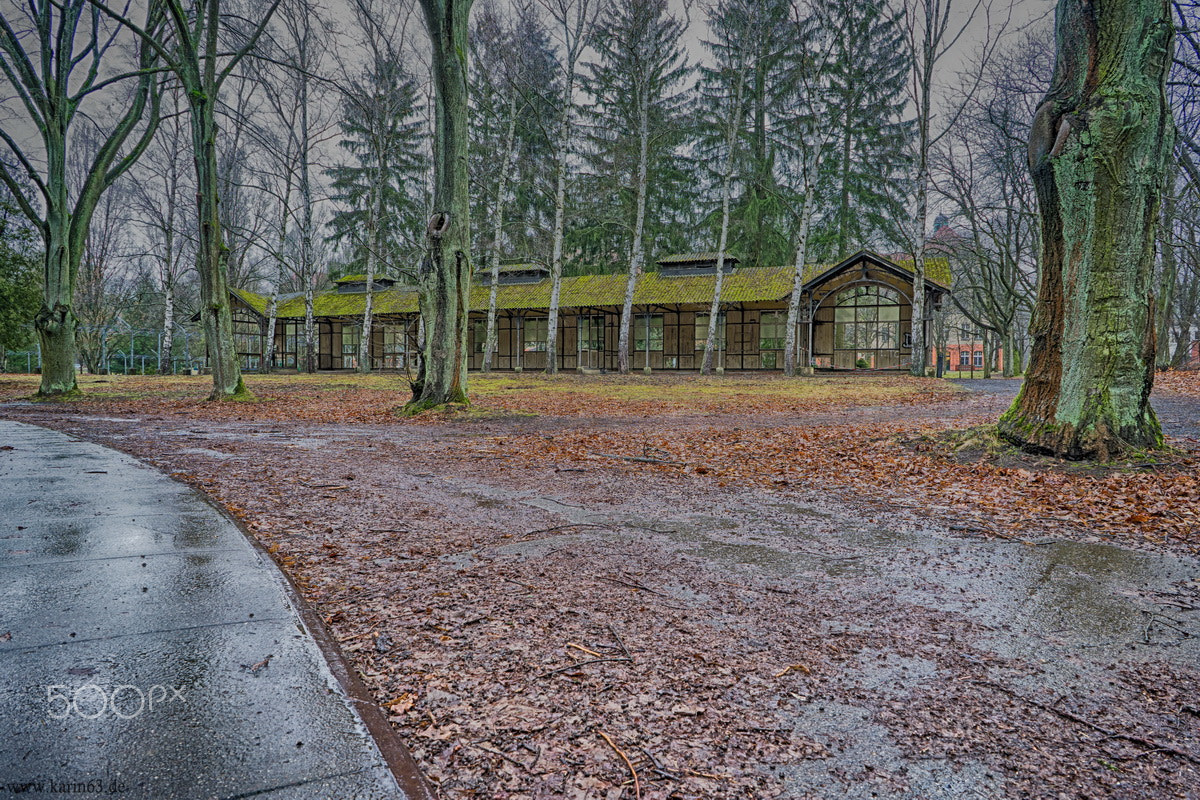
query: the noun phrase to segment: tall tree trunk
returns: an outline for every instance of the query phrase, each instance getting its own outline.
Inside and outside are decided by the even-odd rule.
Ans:
[[[366,239],[367,243],[366,264],[366,292],[364,310],[361,327],[359,349],[359,373],[366,374],[371,371],[370,344],[372,335],[373,315],[374,285],[379,247],[379,226],[382,215],[383,180],[386,173],[386,164],[380,162],[373,182],[367,224]]]
[[[706,335],[705,349],[700,373],[709,376],[712,372],[719,317],[720,301],[723,289],[725,254],[727,246],[736,139],[741,126],[743,106],[742,99],[744,81],[740,72],[736,77],[737,82],[735,87],[732,112],[726,137],[725,160],[722,172],[722,215],[718,241],[717,264],[713,296],[710,307],[709,323]]]
[[[561,101],[563,105],[560,122],[559,138],[556,144],[555,163],[556,180],[555,193],[555,210],[551,265],[551,293],[547,337],[547,374],[557,373],[557,334],[563,263],[563,245],[565,221],[565,199],[568,155],[571,126],[571,111],[573,103],[574,65],[572,61],[567,77]]]
[[[639,155],[636,178],[636,195],[635,218],[629,270],[621,317],[618,344],[618,371],[622,374],[628,374],[630,367],[630,338],[632,319],[632,304],[638,278],[642,272],[644,257],[644,232],[646,197],[648,182],[649,107],[648,95],[643,86],[639,100]]]
[[[927,195],[929,176],[927,146],[922,142],[919,155],[915,227],[916,245],[914,254],[913,271],[912,316],[910,325],[911,337],[911,361],[910,371],[912,375],[922,376],[926,374],[928,357],[925,339],[925,321],[926,311],[925,284],[926,266],[925,261],[926,233],[928,222],[928,199]],[[922,131],[922,139],[927,138],[927,131]]]
[[[35,316],[34,323],[38,335],[41,355],[41,379],[38,395],[44,397],[68,396],[77,393],[75,366],[76,351],[75,334],[77,321],[73,307],[75,277],[82,250],[76,255],[72,253],[72,247],[66,169],[66,138],[52,133],[47,137],[48,187],[56,195],[53,202],[47,203],[43,304]]]
[[[807,258],[807,247],[815,193],[812,177],[807,177],[805,183],[805,196],[800,218],[794,267],[793,286],[789,301],[785,338],[784,375],[791,377],[796,375],[798,350],[797,333],[804,269]],[[813,325],[810,313],[809,327]]]
[[[246,390],[241,377],[233,336],[226,247],[222,236],[219,212],[219,179],[216,154],[215,98],[210,94],[189,91],[190,117],[196,168],[200,226],[197,250],[197,269],[200,279],[200,317],[205,336],[214,387],[209,399],[218,400],[244,395]],[[205,68],[211,72],[216,66],[210,58]],[[203,85],[213,87],[216,81],[206,78]]]
[[[844,124],[842,133],[843,141],[840,169],[841,179],[838,219],[838,251],[837,260],[840,262],[849,256],[849,234],[850,196],[849,175],[852,150],[852,133],[848,114],[843,114]]]
[[[493,223],[489,297],[483,358],[481,371],[485,373],[491,371],[493,354],[497,344],[496,322],[500,256],[500,246],[503,230],[503,224],[508,174],[514,154],[517,110],[515,90],[509,105],[509,117],[505,137],[505,143],[497,186],[496,201],[493,216]],[[555,313],[555,302],[557,298],[552,293],[551,314]]]
[[[301,116],[299,153],[300,165],[299,187],[301,206],[300,266],[305,295],[305,335],[306,349],[304,370],[311,375],[317,370],[317,347],[313,305],[316,275],[313,260],[313,201],[310,170],[310,145],[308,113],[308,81],[302,81],[300,85],[300,112]]]
[[[1169,232],[1160,242],[1161,260],[1155,311],[1157,324],[1156,337],[1156,369],[1165,370],[1171,366],[1171,353],[1169,344],[1174,295],[1178,276],[1178,263],[1174,246],[1170,241],[1169,233],[1174,220],[1176,201],[1174,187],[1168,179],[1168,187],[1164,197],[1161,226]]]
[[[276,265],[276,276],[272,285],[267,308],[268,332],[267,351],[264,361],[264,372],[273,371],[276,352],[275,330],[278,318],[278,295],[284,283],[287,266],[284,255],[287,239],[287,228],[290,215],[289,201],[290,193],[290,180],[285,186],[281,206],[281,213],[275,257]],[[284,340],[286,347],[286,334]],[[297,362],[296,367],[301,366]]]
[[[164,296],[164,308],[162,334],[158,372],[164,375],[172,374],[173,327],[174,323],[174,287],[173,282],[169,282],[165,285]]]
[[[437,88],[433,212],[427,231],[428,255],[422,264],[419,279],[420,310],[426,327],[421,372],[415,384],[412,411],[449,403],[468,403],[466,351],[471,274],[468,181],[468,120],[467,43],[470,0],[421,0],[431,44],[433,84]]]
[[[1043,241],[1039,290],[1030,330],[1034,340],[1029,371],[1017,399],[1000,420],[1000,433],[1024,447],[1068,457],[1106,459],[1162,444],[1160,426],[1148,402],[1154,375],[1153,271],[1156,222],[1174,135],[1164,87],[1174,33],[1166,0],[1114,0],[1096,5],[1087,0],[1059,0],[1057,12],[1057,59],[1051,87],[1035,115],[1029,142],[1030,167],[1038,197]]]

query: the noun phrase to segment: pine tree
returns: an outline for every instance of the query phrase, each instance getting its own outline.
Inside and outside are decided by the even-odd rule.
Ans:
[[[830,50],[828,81],[829,124],[836,125],[836,137],[821,168],[819,207],[827,210],[815,219],[814,246],[820,255],[840,260],[863,247],[882,248],[899,240],[896,222],[904,215],[913,128],[911,121],[904,121],[905,83],[909,70],[908,57],[896,18],[889,12],[887,0],[825,0],[816,10],[818,23],[824,31],[823,41]]]
[[[618,350],[619,371],[629,371],[629,339],[633,291],[645,261],[648,218],[662,220],[667,199],[680,197],[670,184],[680,175],[677,150],[683,140],[682,109],[684,99],[679,88],[689,72],[680,44],[684,25],[669,13],[666,0],[620,0],[609,6],[592,43],[601,60],[591,64],[584,83],[593,99],[590,161],[594,175],[602,178],[597,187],[621,214],[614,222],[623,223],[629,252],[627,289],[623,305]]]
[[[417,86],[397,56],[389,51],[381,53],[348,88],[343,103],[340,147],[350,155],[350,162],[327,170],[333,197],[344,206],[330,217],[330,241],[349,246],[351,255],[344,268],[350,272],[364,272],[370,245],[365,234],[373,223],[372,203],[377,203],[379,273],[394,275],[421,246],[413,240],[414,232],[422,229],[424,216],[424,179],[428,165],[424,154],[426,147],[423,121],[416,117]]]

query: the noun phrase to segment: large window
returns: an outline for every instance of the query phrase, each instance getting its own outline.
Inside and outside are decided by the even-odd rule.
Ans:
[[[781,311],[765,311],[760,314],[759,335],[759,351],[774,350],[784,350],[786,341],[787,312]]]
[[[342,324],[342,369],[357,369],[359,349],[361,341],[361,326],[357,324],[352,325]]]
[[[286,368],[295,368],[298,362],[298,358],[303,342],[302,329],[300,323],[284,323],[283,328],[284,332],[281,351],[276,354],[276,366]]]
[[[523,349],[525,353],[538,352],[546,352],[548,347],[547,341],[548,323],[547,318],[528,318],[523,321]]]
[[[698,313],[695,317],[695,351],[703,351],[706,346],[710,315],[706,313]],[[715,346],[717,350],[723,351],[727,349],[726,344],[726,315],[721,311],[718,315]]]
[[[964,350],[960,350],[959,353],[960,359],[959,363],[961,367],[970,367],[971,363],[971,355],[970,351]]]
[[[485,352],[487,333],[487,320],[486,319],[477,319],[473,321],[474,352],[481,354]],[[492,353],[498,352],[498,336],[497,341],[493,348]]]
[[[605,330],[605,318],[601,316],[580,316],[578,319],[580,348],[585,351],[597,352],[604,350]]]
[[[403,325],[383,325],[382,329],[383,349],[383,369],[401,369],[405,367],[406,348],[405,343],[405,330]]]
[[[634,351],[643,352],[648,349],[652,351],[663,351],[663,315],[642,315],[635,315],[633,322],[635,335],[634,342]]]
[[[235,315],[233,319],[233,334],[235,349],[239,357],[241,368],[248,370],[256,370],[260,368],[264,342],[262,330],[257,320],[249,319]]]
[[[896,291],[886,287],[872,285],[848,288],[837,295],[834,313],[834,334],[835,366],[846,368],[896,368],[899,364],[900,332],[900,297]]]

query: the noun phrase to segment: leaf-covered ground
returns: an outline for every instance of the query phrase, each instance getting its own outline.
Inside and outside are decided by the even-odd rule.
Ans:
[[[1195,701],[1200,570],[1191,556],[1200,544],[1195,435],[1200,407],[1178,381],[1157,396],[1178,450],[1134,464],[1096,471],[1019,455],[976,433],[945,435],[993,420],[1013,392],[968,393],[953,385],[905,378],[792,381],[767,377],[546,377],[526,375],[476,381],[476,412],[410,419],[395,416],[404,384],[391,376],[254,377],[259,403],[205,405],[205,379],[121,379],[87,386],[83,402],[0,406],[7,417],[71,430],[144,457],[216,497],[264,541],[319,609],[445,798],[1200,797],[1200,714]],[[0,383],[8,398],[28,395],[32,382]]]

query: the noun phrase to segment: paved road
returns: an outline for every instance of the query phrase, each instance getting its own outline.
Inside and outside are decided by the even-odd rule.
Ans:
[[[0,420],[0,740],[0,797],[98,793],[123,798],[402,798],[407,796],[292,603],[279,571],[223,515],[193,491],[123,454],[41,428]]]

